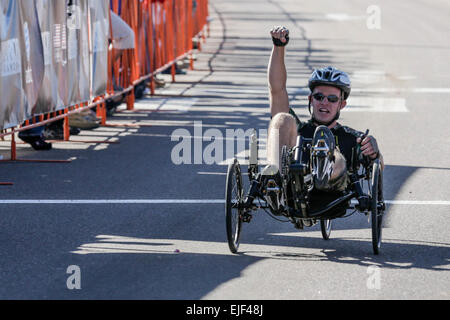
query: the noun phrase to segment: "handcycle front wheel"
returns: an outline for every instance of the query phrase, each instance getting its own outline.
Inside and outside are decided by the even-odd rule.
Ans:
[[[381,168],[380,161],[376,160],[373,165],[372,173],[371,192],[371,217],[372,239],[373,252],[377,255],[380,251],[382,235],[382,226],[384,210],[383,201],[383,176]]]
[[[332,220],[330,219],[322,219],[324,220],[320,220],[320,224],[321,228],[322,236],[324,240],[329,240],[331,232]]]
[[[225,193],[226,201],[225,207],[226,221],[226,229],[229,248],[232,253],[237,253],[239,245],[239,241],[242,225],[242,209],[240,205],[243,203],[243,189],[241,169],[238,160],[236,158],[228,167],[226,183],[226,195]]]

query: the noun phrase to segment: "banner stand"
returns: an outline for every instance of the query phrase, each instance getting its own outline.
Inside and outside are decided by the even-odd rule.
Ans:
[[[150,63],[150,69],[143,71],[145,62],[139,60],[138,53],[139,46],[134,50],[127,50],[120,69],[124,71],[121,75],[124,79],[124,89],[120,92],[114,92],[112,80],[112,70],[111,51],[107,53],[108,78],[105,96],[96,97],[92,102],[84,102],[75,106],[69,106],[62,110],[53,111],[45,115],[41,114],[38,122],[30,124],[28,120],[24,125],[11,128],[0,131],[0,140],[4,140],[5,136],[11,135],[11,160],[0,160],[0,162],[30,162],[53,163],[69,163],[73,160],[18,159],[16,147],[16,133],[48,124],[63,119],[63,140],[52,140],[58,143],[68,142],[83,143],[95,143],[116,144],[120,141],[92,141],[70,140],[70,131],[69,116],[97,106],[97,115],[101,120],[101,127],[124,127],[135,128],[153,126],[146,124],[107,124],[106,101],[122,95],[126,95],[126,110],[134,110],[135,96],[135,86],[147,80],[151,96],[161,96],[155,93],[155,83],[154,76],[161,72],[171,68],[172,83],[176,83],[176,63],[182,59],[189,59],[189,69],[194,71],[194,56],[193,39],[197,40],[198,46],[197,50],[201,51],[201,41],[205,42],[210,33],[208,13],[208,0],[198,0],[195,11],[192,2],[188,1],[186,7],[182,6],[184,15],[178,17],[184,23],[186,34],[180,36],[176,43],[179,47],[175,50],[173,38],[169,38],[173,43],[163,41],[164,48],[159,41],[155,41],[155,49],[150,39],[147,43],[152,56]],[[126,16],[136,35],[139,35],[137,23],[142,22],[137,19],[139,12],[137,3],[126,3],[130,6],[125,8],[127,9]],[[161,18],[157,25],[150,21],[149,27],[151,34],[156,33],[157,39],[168,34],[164,32]],[[164,8],[169,14],[167,22],[170,28],[174,28],[174,16],[176,11],[167,2]],[[63,35],[61,39],[61,49],[67,40]],[[195,16],[188,20],[186,14],[190,15],[192,11]],[[155,2],[159,9],[163,9],[162,5]],[[140,43],[136,37],[136,44]],[[150,8],[153,2],[149,2]],[[151,72],[153,67],[157,68]],[[108,28],[111,30],[111,23]],[[164,58],[167,62],[164,65]]]

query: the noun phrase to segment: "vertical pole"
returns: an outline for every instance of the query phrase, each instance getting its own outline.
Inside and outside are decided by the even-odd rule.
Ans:
[[[16,161],[17,157],[16,150],[15,131],[13,127],[11,138],[12,136],[11,145],[11,161]]]
[[[67,115],[66,117],[64,117],[63,131],[64,137],[64,141],[69,141],[70,137],[70,133],[69,118]],[[63,112],[66,113],[67,113],[67,109]]]
[[[155,93],[155,84],[154,75],[152,75],[150,79],[151,79],[150,81],[150,85],[151,95],[153,96]]]
[[[103,113],[102,110],[102,106],[100,103],[98,106],[97,104],[96,111],[96,116],[99,118],[101,118]],[[94,101],[95,103],[95,100]]]
[[[105,103],[104,101],[101,105],[102,114],[101,119],[101,125],[104,126],[106,125],[107,115],[106,101]]]
[[[134,87],[129,93],[127,97],[127,110],[134,110],[135,95],[134,94]]]
[[[175,75],[176,77],[176,62],[174,62],[171,67],[172,82],[174,82],[172,83],[176,82]]]
[[[189,70],[194,70],[194,59],[192,49],[189,55]]]

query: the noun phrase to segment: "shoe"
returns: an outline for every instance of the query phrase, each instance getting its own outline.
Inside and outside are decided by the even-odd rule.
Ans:
[[[271,210],[274,214],[279,214],[280,207],[281,193],[281,189],[282,181],[280,173],[277,167],[273,165],[267,165],[261,172],[262,181],[261,181],[263,190],[262,191],[269,206]]]
[[[33,136],[27,135],[22,132],[19,132],[19,133],[18,137],[23,141],[30,144],[35,141],[35,140],[39,138],[38,136]]]
[[[164,88],[166,84],[165,80],[162,78],[155,76],[154,77],[154,81],[156,88]]]
[[[190,62],[185,60],[180,60],[176,62],[177,68],[182,69],[188,69],[190,65]]]
[[[19,138],[32,146],[34,150],[39,150],[37,151],[44,150],[48,150],[52,149],[52,144],[50,143],[45,142],[45,140],[40,136],[26,136],[22,135],[21,137],[19,134]]]
[[[69,120],[70,126],[75,128],[82,129],[86,129],[86,130],[98,128],[100,124],[101,119],[96,116],[93,112],[92,110],[87,110],[82,112],[73,114],[74,115],[69,116]]]
[[[143,94],[144,96],[148,96],[151,95],[151,91],[149,87],[146,87],[144,90]]]
[[[146,83],[147,82],[143,81],[142,82],[134,86],[135,99],[139,100],[143,98],[145,89],[146,87]]]
[[[53,140],[64,140],[64,133],[62,128],[48,127],[44,130],[43,135],[44,139]]]
[[[106,113],[107,117],[112,117],[116,111],[117,109],[117,107],[113,106],[111,106],[107,108]]]
[[[71,127],[70,128],[70,135],[79,135],[79,134],[81,131],[79,128]]]
[[[109,100],[106,100],[106,106],[107,116],[112,116],[116,111],[117,107],[121,105],[122,102],[117,102],[111,99],[107,99]]]
[[[53,140],[64,140],[64,132],[63,128],[55,127],[47,127],[43,132],[43,137],[44,139]],[[79,135],[81,131],[79,128],[74,127],[70,127],[69,131],[71,136]]]
[[[184,70],[181,70],[175,63],[175,74],[178,75],[184,75],[188,73]],[[168,74],[168,75],[172,74],[171,68],[168,68],[166,69],[160,73],[164,74]]]
[[[334,162],[334,152],[336,145],[334,135],[328,127],[322,125],[316,128],[313,138],[311,153],[311,170],[315,187],[320,190],[325,190],[328,186],[328,182],[330,181]]]
[[[33,149],[38,151],[45,150],[51,150],[52,148],[52,144],[50,143],[45,142],[45,140],[41,137],[38,138],[38,139],[31,143],[31,145],[33,148]]]

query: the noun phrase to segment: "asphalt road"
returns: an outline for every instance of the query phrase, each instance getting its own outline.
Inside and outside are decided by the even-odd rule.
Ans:
[[[196,69],[178,77],[177,82],[157,91],[162,96],[148,97],[136,103],[136,111],[122,111],[107,120],[111,124],[145,124],[140,127],[106,127],[83,132],[72,140],[107,140],[121,143],[55,143],[53,151],[37,153],[20,144],[18,154],[21,159],[72,159],[71,163],[0,163],[0,182],[11,181],[15,185],[0,187],[0,299],[347,299],[450,299],[450,245],[448,216],[450,212],[450,132],[447,100],[450,96],[449,24],[450,7],[446,1],[379,1],[374,8],[371,1],[211,1],[210,35],[197,55]],[[318,225],[298,232],[291,224],[275,221],[260,211],[249,224],[244,225],[239,255],[229,253],[225,231],[224,200],[226,162],[233,154],[216,155],[220,161],[208,165],[194,150],[206,151],[211,142],[204,136],[215,135],[225,150],[227,129],[257,129],[264,149],[264,132],[269,122],[266,71],[271,48],[268,32],[273,25],[285,25],[292,33],[287,55],[288,87],[292,105],[303,120],[308,118],[305,83],[313,68],[332,65],[348,71],[353,81],[354,91],[346,111],[342,112],[341,123],[362,131],[369,128],[378,141],[386,162],[384,190],[388,202],[381,255],[373,256],[370,227],[365,216],[356,213],[348,218],[334,221],[331,240],[323,241]],[[186,140],[185,158],[174,157],[181,136],[195,136]],[[0,142],[0,154],[7,158],[8,142]]]

